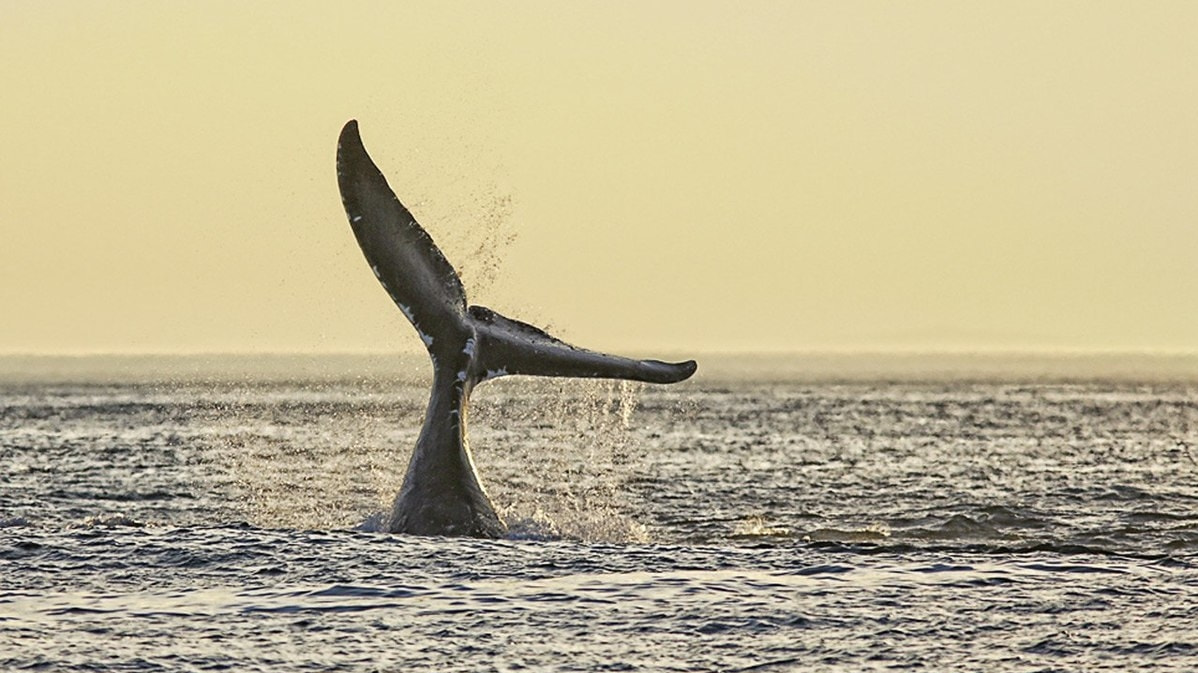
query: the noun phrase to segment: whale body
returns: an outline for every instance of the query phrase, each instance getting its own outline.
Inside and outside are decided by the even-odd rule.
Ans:
[[[434,372],[429,402],[421,431],[386,527],[390,532],[423,535],[502,537],[506,532],[477,475],[467,440],[468,397],[477,384],[500,376],[523,375],[624,379],[656,383],[673,383],[689,378],[698,368],[694,361],[675,363],[625,358],[574,347],[531,325],[504,316],[485,307],[468,305],[459,275],[393,191],[362,145],[356,120],[346,123],[339,137],[336,160],[339,189],[352,230],[376,278],[418,332],[431,358]]]

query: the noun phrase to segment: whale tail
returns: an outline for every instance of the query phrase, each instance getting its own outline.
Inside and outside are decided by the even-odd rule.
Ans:
[[[469,306],[459,275],[405,206],[401,203],[364,148],[356,121],[349,121],[342,130],[337,148],[337,174],[342,200],[356,238],[376,277],[420,335],[436,367],[454,366],[460,380],[475,383],[506,375],[561,376],[624,379],[658,383],[674,383],[690,377],[698,367],[694,361],[668,363],[655,360],[637,360],[574,347],[531,325],[506,317],[483,306]]]
[[[475,384],[500,376],[523,374],[527,375],[614,378],[663,383],[682,381],[696,372],[696,362],[669,363],[652,360],[637,360],[576,348],[531,325],[501,315],[485,307],[468,305],[460,278],[426,232],[396,196],[362,145],[356,122],[350,121],[341,132],[337,153],[337,175],[343,203],[356,238],[374,274],[420,335],[433,362],[433,385],[423,426],[387,526],[391,532],[431,535],[501,536],[505,530],[478,478],[465,436],[468,399]]]

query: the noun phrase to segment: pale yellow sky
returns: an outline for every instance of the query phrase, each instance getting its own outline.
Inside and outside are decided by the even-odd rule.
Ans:
[[[341,211],[333,166],[336,136],[345,120],[357,117],[367,146],[403,199],[462,271],[471,300],[546,326],[581,346],[649,353],[722,350],[935,349],[1198,350],[1198,2],[468,3],[6,2],[0,8],[0,353],[414,350],[420,341],[371,276]]]

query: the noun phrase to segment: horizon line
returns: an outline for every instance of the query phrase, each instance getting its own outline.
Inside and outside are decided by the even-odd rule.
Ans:
[[[900,357],[921,356],[1042,357],[1198,357],[1198,349],[1164,348],[1073,347],[1067,348],[1042,346],[1024,347],[917,347],[894,346],[890,347],[818,347],[789,349],[771,348],[750,349],[714,348],[686,349],[654,349],[656,353],[668,356],[715,357],[844,356],[896,356]],[[92,350],[30,351],[0,351],[0,358],[67,358],[212,357],[410,357],[425,356],[425,351],[400,349],[394,350],[345,349],[339,350],[236,350],[232,349],[171,351],[149,349],[140,351]],[[640,349],[627,349],[636,353]]]

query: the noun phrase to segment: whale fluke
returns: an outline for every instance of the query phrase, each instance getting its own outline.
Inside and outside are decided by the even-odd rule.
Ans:
[[[349,121],[342,130],[338,144],[337,169],[340,192],[353,231],[367,260],[379,281],[428,344],[429,338],[448,330],[461,329],[467,310],[465,293],[458,275],[426,232],[396,196],[365,150],[355,121]]]
[[[428,535],[502,536],[505,530],[478,480],[466,439],[466,418],[469,395],[476,384],[504,375],[560,376],[625,379],[655,383],[672,383],[688,379],[698,368],[694,361],[675,363],[621,357],[574,347],[531,325],[506,317],[483,306],[468,306],[461,278],[390,187],[362,144],[356,121],[350,120],[341,131],[337,153],[338,184],[351,227],[375,276],[418,332],[432,359],[434,370],[433,386],[423,426],[388,524],[389,531]]]
[[[485,372],[500,371],[507,374],[625,379],[656,383],[675,383],[690,377],[697,370],[696,362],[670,363],[653,360],[638,360],[595,352],[570,345],[531,325],[503,316],[482,306],[472,306],[467,310],[470,320],[483,345],[477,363],[478,369]]]

